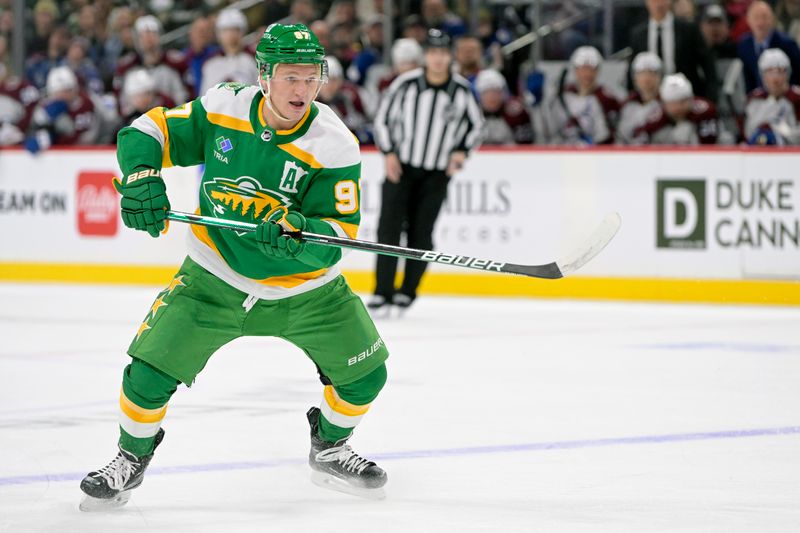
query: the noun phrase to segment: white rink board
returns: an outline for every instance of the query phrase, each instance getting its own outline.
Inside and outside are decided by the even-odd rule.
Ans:
[[[758,151],[573,151],[483,151],[476,154],[451,184],[450,195],[434,234],[437,250],[520,263],[545,263],[565,253],[591,231],[607,211],[618,211],[623,219],[622,229],[609,248],[583,269],[580,274],[599,276],[739,279],[794,278],[800,273],[800,208],[800,180],[794,170],[800,163],[800,152],[769,153]],[[81,182],[83,193],[78,194],[79,174],[93,171],[119,172],[112,150],[52,151],[34,158],[23,151],[4,151],[0,160],[0,262],[39,262],[162,265],[177,265],[183,257],[186,228],[174,223],[166,238],[152,239],[144,233],[127,231],[118,220],[115,234],[105,236],[80,234],[79,218],[110,222],[108,217],[116,216],[116,200],[110,190],[92,195],[91,186]],[[379,152],[365,151],[362,182],[362,224],[359,237],[373,241],[376,237],[383,163]],[[174,209],[194,211],[198,168],[165,170],[171,202]],[[375,263],[372,255],[353,252],[344,258],[345,270],[370,270]],[[434,265],[438,271],[453,267]]]

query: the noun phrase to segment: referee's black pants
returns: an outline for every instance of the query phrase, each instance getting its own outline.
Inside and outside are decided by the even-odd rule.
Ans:
[[[378,229],[378,241],[385,244],[398,245],[402,231],[406,231],[408,247],[427,250],[433,249],[433,229],[442,205],[446,197],[449,178],[444,171],[416,168],[405,165],[399,183],[393,183],[386,179],[382,188],[382,203]],[[375,294],[391,299],[392,295],[396,292],[395,281],[397,266],[397,258],[378,254],[376,270],[376,285]],[[404,277],[399,292],[415,298],[417,289],[427,266],[426,262],[414,260],[406,260]]]

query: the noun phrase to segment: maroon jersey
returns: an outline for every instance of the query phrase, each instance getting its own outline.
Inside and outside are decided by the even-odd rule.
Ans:
[[[680,121],[676,121],[667,114],[662,104],[650,119],[633,133],[635,138],[654,144],[674,144],[683,145],[716,144],[719,131],[716,108],[710,101],[700,97],[693,97],[691,108],[686,118]]]
[[[68,103],[65,111],[54,117],[49,116],[44,108],[54,100],[47,99],[40,102],[34,111],[33,124],[37,129],[49,130],[53,145],[83,145],[92,144],[97,141],[101,126],[101,118],[93,102],[88,93],[81,91],[73,101]]]
[[[175,101],[184,102],[189,99],[189,87],[185,78],[188,66],[185,54],[176,50],[169,50],[162,53],[161,60],[153,67],[144,67],[142,56],[137,53],[131,53],[123,57],[118,63],[113,80],[113,88],[118,97],[121,92],[125,77],[128,72],[136,68],[146,68],[153,77],[156,85],[156,90],[167,94]]]
[[[546,107],[550,130],[553,134],[557,142],[571,144],[583,142],[589,142],[595,144],[608,144],[613,143],[615,126],[620,107],[619,101],[605,88],[598,86],[588,95],[580,95],[578,89],[573,83],[565,87],[563,98]]]
[[[358,139],[361,144],[372,144],[372,134],[369,121],[357,86],[350,82],[344,81],[341,87],[333,97],[328,101],[320,97],[317,99],[329,106],[339,117],[350,130]]]
[[[37,88],[23,79],[16,77],[9,77],[0,83],[0,124],[10,124],[24,134],[28,127],[35,107],[40,98],[40,94]]]
[[[510,97],[497,112],[492,113],[482,108],[485,120],[482,144],[489,145],[514,144],[532,144],[534,139],[531,117],[521,100],[515,97]]]
[[[795,145],[800,143],[800,86],[793,85],[780,97],[771,97],[767,91],[762,88],[756,89],[749,94],[745,112],[746,117],[744,127],[747,141],[760,130],[771,130],[776,137],[775,142],[780,145]]]

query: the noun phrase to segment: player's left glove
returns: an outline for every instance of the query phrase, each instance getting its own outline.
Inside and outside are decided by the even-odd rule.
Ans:
[[[278,208],[272,210],[258,226],[255,233],[255,238],[262,252],[268,256],[283,259],[296,259],[305,251],[306,243],[293,237],[288,234],[303,231],[307,226],[307,221],[301,213]]]

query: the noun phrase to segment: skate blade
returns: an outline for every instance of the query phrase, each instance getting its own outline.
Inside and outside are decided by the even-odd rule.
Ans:
[[[119,508],[125,505],[129,500],[131,495],[129,491],[124,491],[112,498],[104,499],[97,498],[85,495],[79,506],[79,510],[86,512],[102,512],[111,511]]]
[[[388,304],[378,308],[368,309],[368,312],[372,318],[377,320],[388,319],[392,319],[392,305]]]
[[[386,496],[384,489],[382,487],[373,489],[355,487],[349,484],[345,481],[329,474],[317,471],[312,471],[311,475],[311,479],[314,484],[325,489],[336,491],[366,499],[373,500],[383,500]]]

